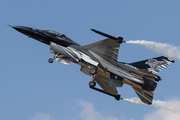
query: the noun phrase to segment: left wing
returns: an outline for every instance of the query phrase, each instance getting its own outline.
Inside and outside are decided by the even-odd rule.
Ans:
[[[112,39],[107,39],[100,41],[84,46],[83,47],[83,48],[91,51],[102,57],[104,59],[112,63],[112,64],[116,64],[116,62],[117,64],[118,54],[120,43],[119,43],[116,41]]]
[[[118,95],[118,93],[116,87],[111,86],[110,83],[109,78],[104,76],[100,74],[97,74],[96,78],[95,79],[95,80],[104,91],[112,95]]]

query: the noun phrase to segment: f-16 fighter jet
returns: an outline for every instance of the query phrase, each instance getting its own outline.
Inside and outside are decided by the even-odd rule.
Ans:
[[[113,96],[117,100],[122,99],[118,93],[116,87],[122,87],[124,83],[130,85],[134,90],[137,94],[141,101],[148,105],[152,104],[153,97],[154,93],[153,92],[156,88],[157,84],[162,78],[155,74],[160,71],[175,61],[163,56],[146,60],[141,61],[132,63],[117,62],[120,44],[125,43],[122,37],[115,37],[99,31],[92,29],[91,30],[100,35],[107,37],[108,38],[88,45],[82,46],[72,40],[65,35],[57,31],[48,29],[44,30],[27,27],[19,26],[10,26],[20,32],[26,35],[50,46],[50,52],[54,54],[54,57],[49,59],[49,63],[51,63],[55,60],[65,64],[69,64],[71,62],[75,63],[81,66],[81,71],[86,74],[92,77],[92,79],[89,83],[89,87],[92,89],[108,95]],[[97,82],[102,89],[95,87]]]

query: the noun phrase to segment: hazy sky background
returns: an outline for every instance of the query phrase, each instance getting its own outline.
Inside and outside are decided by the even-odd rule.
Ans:
[[[31,0],[27,1],[21,0],[1,0],[0,5],[0,39],[1,43],[0,52],[1,57],[0,68],[0,120],[101,120],[99,119],[108,120],[167,120],[171,119],[176,120],[180,120],[180,114],[171,112],[150,106],[137,105],[129,103],[125,101],[116,101],[114,98],[90,89],[88,84],[91,78],[80,71],[80,66],[72,63],[68,66],[55,61],[52,65],[48,63],[48,59],[54,56],[49,51],[49,46],[48,46],[30,38],[18,32],[5,24],[26,26],[41,29],[54,29],[63,33],[70,38],[82,45],[86,45],[106,38],[97,34],[89,30],[93,28],[116,36],[122,36],[126,40],[146,40],[172,44],[178,46],[180,45],[180,0],[153,0],[149,1],[141,0],[88,0]],[[179,78],[180,62],[178,61],[157,74],[164,79],[159,83],[155,92],[154,99],[164,101],[175,100],[179,103],[180,95],[180,80]],[[159,56],[161,56],[138,45],[126,44],[122,44],[119,53],[119,61],[130,63]],[[118,92],[124,98],[138,97],[130,86],[124,84],[123,88],[118,88]]]

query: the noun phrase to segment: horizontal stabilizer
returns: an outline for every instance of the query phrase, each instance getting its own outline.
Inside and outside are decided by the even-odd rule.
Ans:
[[[144,90],[137,88],[133,87],[133,88],[140,99],[143,103],[150,105],[152,104],[153,98],[154,93]]]

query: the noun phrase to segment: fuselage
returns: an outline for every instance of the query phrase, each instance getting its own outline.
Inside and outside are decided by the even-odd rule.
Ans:
[[[67,47],[71,45],[75,45],[80,46],[79,44],[73,41],[67,37],[63,34],[57,31],[49,29],[45,30],[42,30],[34,28],[27,27],[21,26],[12,26],[14,29],[26,35],[31,38],[33,38],[39,41],[48,45],[50,45],[51,42],[53,42],[62,46]]]
[[[54,59],[60,62],[67,64],[69,63],[69,61],[73,62],[77,64],[81,65],[81,71],[88,75],[90,75],[88,71],[93,66],[97,68],[97,73],[105,76],[111,79],[118,80],[123,83],[125,83],[134,87],[142,89],[145,83],[145,79],[140,75],[136,73],[131,72],[129,71],[134,71],[136,68],[119,63],[115,64],[110,63],[97,54],[92,52],[92,51],[85,49],[80,45],[64,35],[64,34],[54,30],[42,30],[28,27],[18,26],[10,26],[12,27],[18,31],[26,35],[31,38],[33,38],[37,40],[50,46],[50,51],[55,54],[55,58]]]

